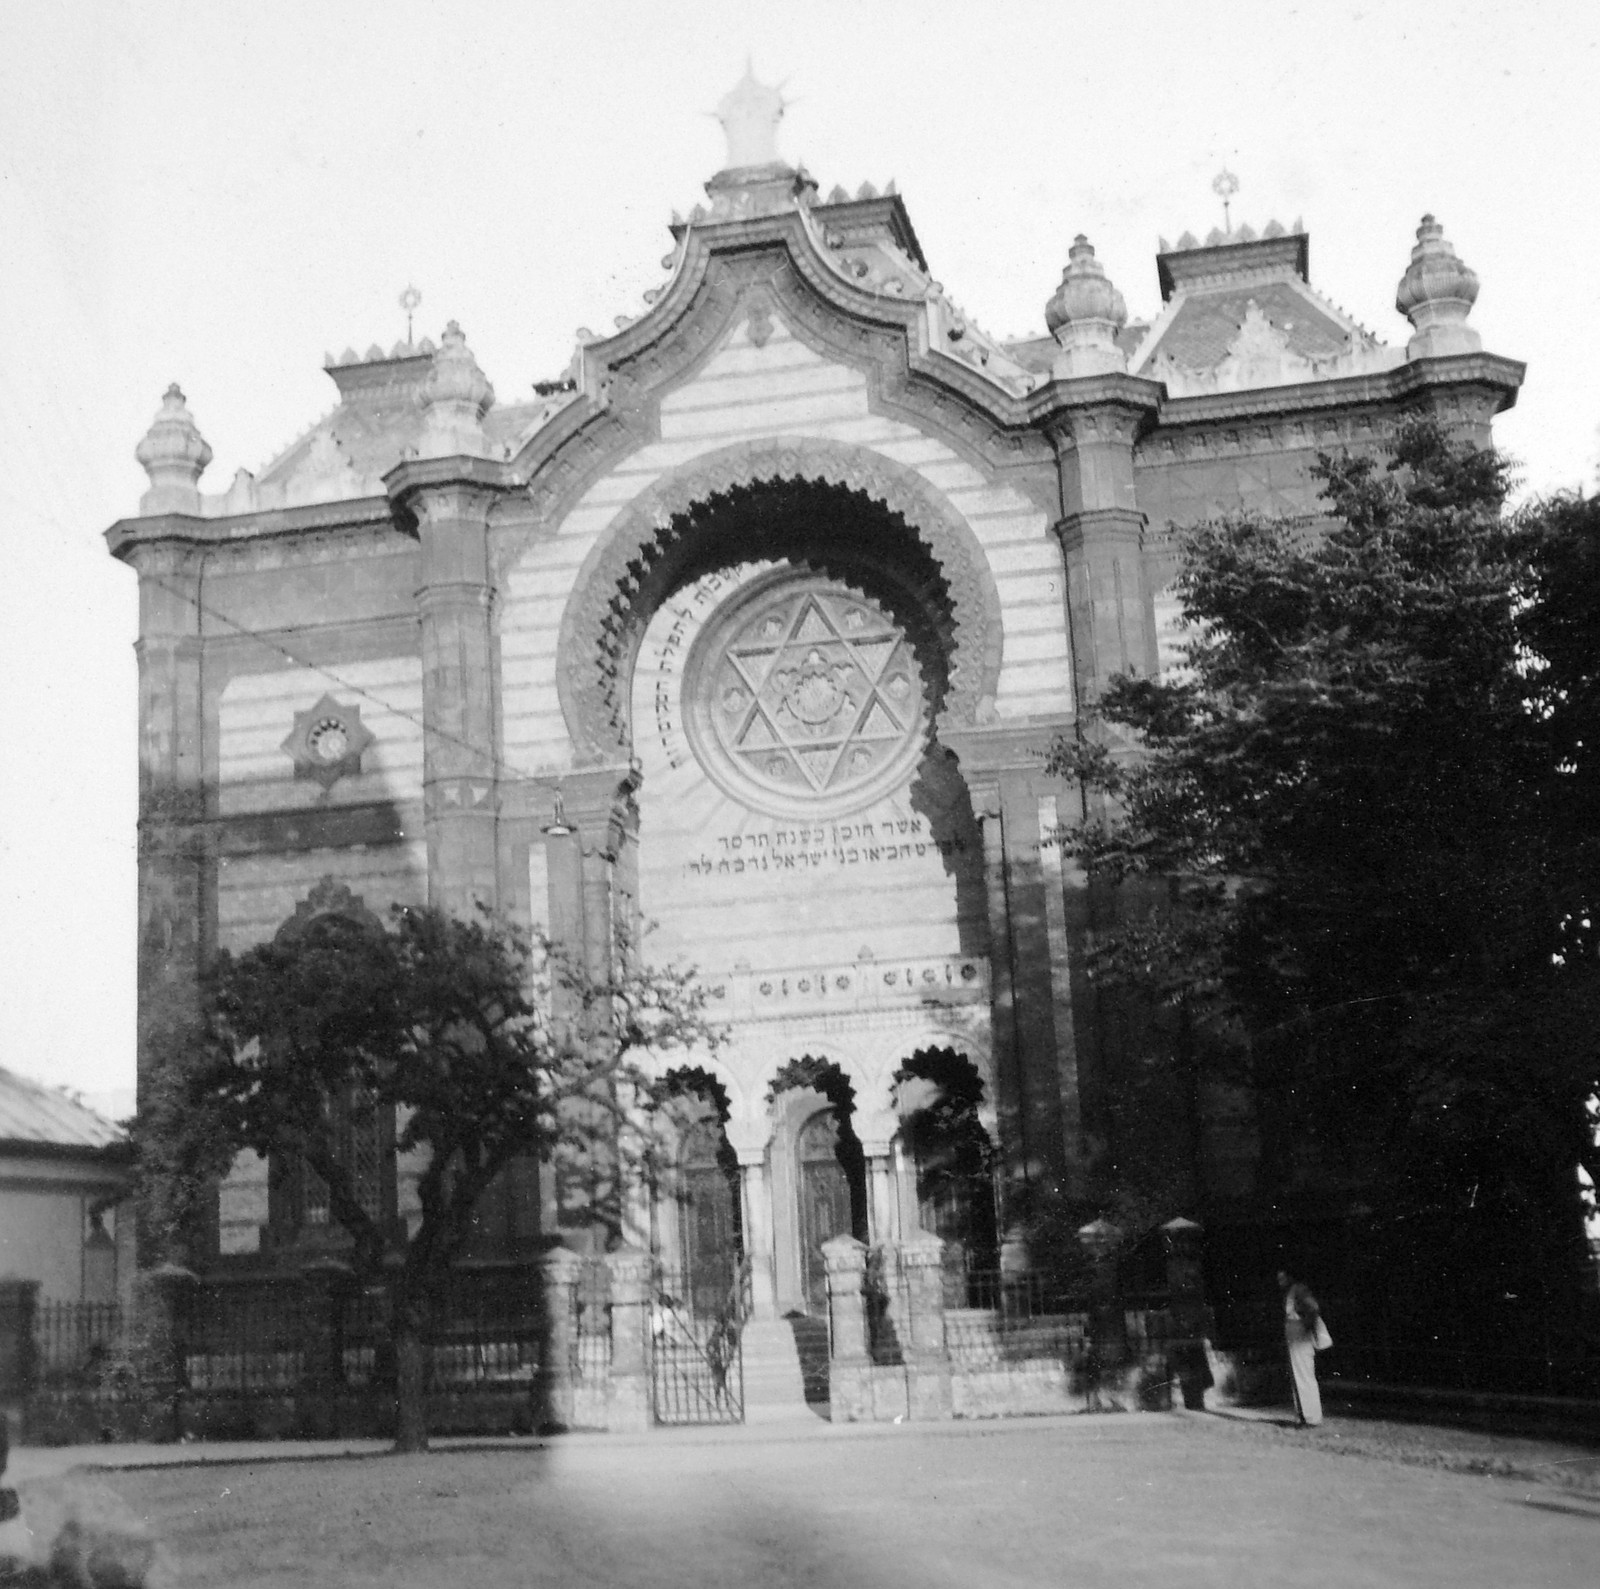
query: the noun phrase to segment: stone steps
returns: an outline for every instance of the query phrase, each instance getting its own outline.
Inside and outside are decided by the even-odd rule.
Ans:
[[[791,1320],[750,1321],[744,1328],[742,1339],[745,1422],[752,1423],[807,1421],[826,1414],[807,1405],[806,1382]]]

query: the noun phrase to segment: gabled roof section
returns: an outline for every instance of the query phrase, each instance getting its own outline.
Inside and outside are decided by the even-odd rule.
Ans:
[[[435,345],[425,337],[419,345],[397,344],[389,354],[374,346],[363,359],[349,349],[337,359],[326,357],[324,368],[339,390],[340,402],[280,452],[253,479],[235,483],[236,512],[383,495],[383,476],[415,451],[423,428],[424,388],[434,364]],[[572,397],[570,383],[555,382],[530,401],[497,405],[484,416],[484,431],[492,456],[509,456]]]
[[[0,1068],[0,1146],[58,1147],[68,1149],[97,1149],[115,1146],[126,1141],[119,1127],[60,1091]]]
[[[1158,279],[1166,305],[1131,359],[1130,372],[1163,381],[1172,397],[1285,385],[1381,371],[1405,362],[1404,350],[1386,347],[1362,325],[1310,288],[1308,236],[1302,231],[1287,232],[1275,224],[1259,239],[1246,226],[1231,234],[1213,233],[1202,247],[1186,235],[1175,250],[1164,247],[1157,260]]]

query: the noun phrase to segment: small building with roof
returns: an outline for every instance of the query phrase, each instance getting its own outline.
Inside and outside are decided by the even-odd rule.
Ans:
[[[131,1153],[125,1131],[64,1092],[0,1068],[0,1277],[37,1281],[42,1301],[110,1303],[125,1293],[132,1280],[132,1216],[127,1206]]]

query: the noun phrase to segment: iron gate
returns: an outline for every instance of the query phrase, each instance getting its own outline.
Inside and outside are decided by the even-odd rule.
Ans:
[[[747,1262],[742,1262],[725,1292],[707,1297],[702,1286],[684,1283],[684,1278],[657,1271],[651,1316],[651,1375],[654,1422],[669,1425],[742,1423],[744,1416],[742,1333],[749,1309],[749,1271]]]

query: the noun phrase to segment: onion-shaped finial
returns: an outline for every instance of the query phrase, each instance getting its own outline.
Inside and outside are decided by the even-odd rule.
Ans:
[[[202,509],[198,481],[213,456],[187,408],[185,397],[178,384],[169,385],[153,424],[134,452],[149,478],[150,486],[140,500],[141,514],[182,513],[198,514]]]
[[[494,401],[494,390],[478,365],[457,322],[451,320],[446,328],[420,392],[425,406],[419,457],[464,456],[484,456],[485,442],[482,420]]]
[[[1480,335],[1465,322],[1480,289],[1477,275],[1459,259],[1433,214],[1423,216],[1408,268],[1397,286],[1396,308],[1410,319],[1415,331],[1407,347],[1408,358],[1414,359],[1480,351],[1482,345]]]
[[[1112,284],[1085,235],[1075,237],[1059,287],[1046,305],[1045,322],[1063,351],[1055,361],[1055,374],[1068,378],[1126,369],[1126,356],[1116,345],[1117,332],[1127,323],[1127,309],[1122,295]]]

